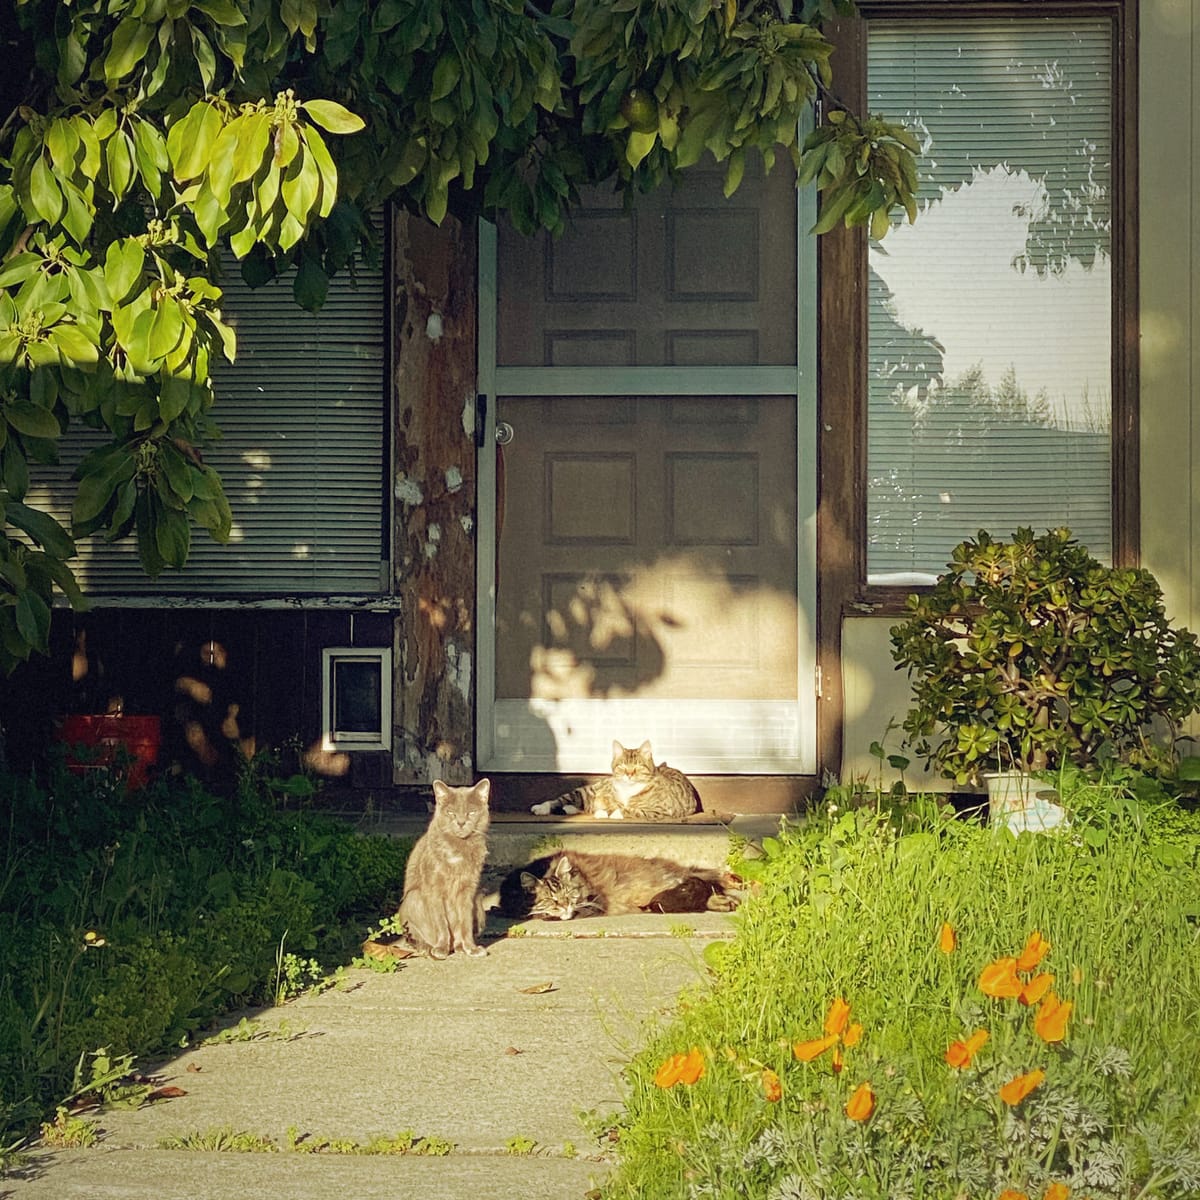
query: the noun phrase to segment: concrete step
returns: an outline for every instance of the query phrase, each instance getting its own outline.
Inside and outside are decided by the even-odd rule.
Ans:
[[[529,819],[511,814],[495,814],[488,835],[489,867],[510,869],[559,848],[668,858],[692,866],[719,867],[725,865],[734,836],[754,843],[779,831],[781,818],[777,815],[739,815],[718,821],[703,814],[693,821],[678,823],[648,823],[591,819],[584,816],[552,817]],[[361,832],[417,839],[429,825],[427,815],[384,813],[365,818],[358,814],[354,822]]]

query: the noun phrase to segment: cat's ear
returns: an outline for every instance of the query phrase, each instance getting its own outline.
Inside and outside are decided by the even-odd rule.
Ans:
[[[645,740],[638,749],[638,753],[641,758],[653,762],[653,758],[651,744],[650,740]]]
[[[449,786],[440,780],[435,780],[432,785],[435,799],[436,802],[440,804],[449,796],[451,790]]]
[[[473,789],[473,794],[486,805],[489,801],[490,797],[490,779],[485,777],[477,782]]]
[[[614,740],[612,746],[612,752],[614,761],[624,754],[625,749],[619,741]]]
[[[565,878],[569,876],[571,869],[570,862],[564,853],[556,859],[551,870],[553,874]]]
[[[540,881],[538,877],[527,871],[522,871],[519,877],[519,881],[524,891],[534,892],[537,888]]]

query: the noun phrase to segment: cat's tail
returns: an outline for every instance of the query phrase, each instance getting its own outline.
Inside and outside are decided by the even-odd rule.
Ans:
[[[588,784],[575,789],[551,800],[533,805],[530,810],[533,814],[542,816],[555,814],[574,815],[590,811],[595,784]]]

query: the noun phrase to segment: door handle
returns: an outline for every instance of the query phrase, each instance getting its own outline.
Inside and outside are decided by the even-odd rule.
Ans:
[[[497,421],[494,432],[496,444],[500,446],[508,445],[514,439],[514,430],[511,424],[505,421]]]

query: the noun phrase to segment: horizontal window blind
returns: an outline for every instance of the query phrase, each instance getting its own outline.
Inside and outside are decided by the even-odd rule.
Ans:
[[[238,333],[237,363],[221,363],[213,372],[216,401],[212,414],[223,435],[204,449],[205,460],[220,472],[233,510],[233,537],[227,545],[214,542],[205,530],[192,526],[192,548],[186,566],[149,579],[142,571],[133,538],[111,545],[98,536],[81,540],[73,568],[89,595],[173,595],[210,596],[379,594],[382,590],[385,413],[384,282],[382,268],[360,265],[353,276],[345,271],[331,281],[327,302],[316,315],[301,310],[292,298],[291,275],[254,290],[243,283],[235,265],[224,282],[223,312]],[[91,431],[72,429],[65,439],[58,468],[38,468],[30,502],[48,508],[68,527],[74,487],[69,475],[89,448],[106,440]]]
[[[1110,180],[1112,175],[1112,34],[1107,20],[1022,19],[874,21],[869,28],[869,109],[907,122],[922,139],[920,213],[914,226],[898,225],[870,253],[868,400],[868,580],[879,584],[921,582],[943,570],[954,544],[982,528],[1004,537],[1020,526],[1067,526],[1101,559],[1112,553]]]

